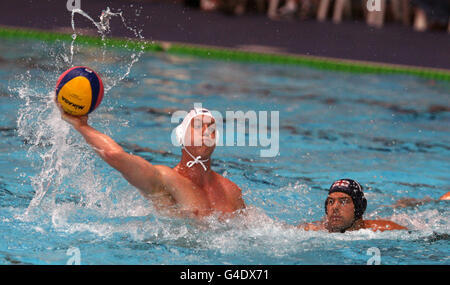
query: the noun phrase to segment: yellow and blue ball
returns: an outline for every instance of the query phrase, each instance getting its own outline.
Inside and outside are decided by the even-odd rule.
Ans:
[[[57,100],[65,111],[71,115],[80,116],[88,114],[95,110],[100,104],[103,98],[104,88],[101,78],[90,68],[83,66],[77,66],[67,70],[60,76],[56,85],[56,96]]]

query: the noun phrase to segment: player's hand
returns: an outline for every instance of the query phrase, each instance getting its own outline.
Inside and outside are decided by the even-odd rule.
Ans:
[[[88,115],[79,116],[75,116],[71,115],[64,111],[61,105],[57,100],[55,97],[54,101],[59,110],[61,114],[61,119],[62,119],[70,124],[76,129],[82,126],[88,125]]]

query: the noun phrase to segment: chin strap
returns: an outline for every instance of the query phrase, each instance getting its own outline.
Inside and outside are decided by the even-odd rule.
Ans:
[[[183,148],[193,160],[187,162],[186,165],[186,166],[190,168],[196,164],[198,163],[199,164],[203,167],[204,171],[207,171],[207,167],[205,166],[204,162],[206,162],[210,159],[202,160],[201,161],[201,156],[194,157],[183,145]]]

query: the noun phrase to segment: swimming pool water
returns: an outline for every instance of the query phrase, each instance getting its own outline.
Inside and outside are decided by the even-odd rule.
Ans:
[[[128,151],[140,155],[152,163],[176,166],[181,151],[171,144],[170,135],[175,125],[170,122],[170,113],[177,110],[190,110],[197,101],[209,109],[220,111],[280,111],[280,154],[276,157],[259,157],[260,147],[217,147],[213,157],[213,169],[242,187],[245,202],[250,208],[248,217],[222,221],[212,217],[201,226],[193,221],[161,217],[144,198],[115,171],[98,158],[77,133],[61,120],[52,102],[52,93],[59,74],[71,65],[67,62],[69,46],[63,43],[45,44],[38,41],[1,40],[0,49],[0,264],[67,264],[67,249],[79,248],[81,264],[365,264],[371,256],[366,251],[374,246],[380,250],[382,264],[450,264],[449,234],[450,230],[448,201],[432,202],[413,208],[394,209],[387,206],[402,198],[439,197],[450,190],[450,83],[397,75],[368,75],[331,72],[300,67],[216,61],[159,53],[146,53],[131,67],[129,76],[119,80],[127,72],[134,53],[130,51],[77,46],[73,65],[88,65],[101,73],[109,89],[102,104],[90,117],[91,125],[112,137]],[[283,226],[318,220],[324,216],[323,206],[329,186],[334,180],[345,177],[356,179],[364,186],[368,202],[365,217],[389,219],[408,227],[410,231],[375,233],[364,230],[342,234],[304,231]]]

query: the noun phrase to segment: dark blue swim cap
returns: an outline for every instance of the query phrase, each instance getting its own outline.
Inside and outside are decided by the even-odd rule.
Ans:
[[[356,220],[362,217],[366,209],[367,205],[367,201],[364,195],[362,187],[359,183],[351,179],[341,179],[334,182],[330,187],[328,195],[335,192],[340,192],[344,193],[348,195],[352,198],[355,209],[355,220]],[[325,202],[325,211],[327,214],[326,200]]]

